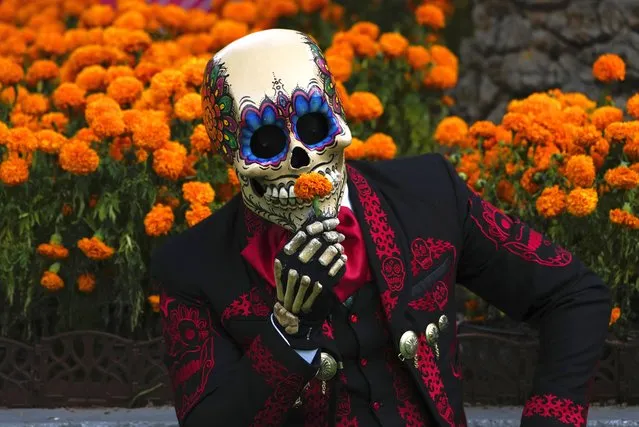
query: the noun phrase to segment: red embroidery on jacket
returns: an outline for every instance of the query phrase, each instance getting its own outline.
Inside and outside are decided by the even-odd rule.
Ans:
[[[369,229],[370,234],[376,247],[376,254],[381,265],[381,271],[389,291],[382,293],[382,303],[389,321],[398,299],[397,294],[403,289],[406,272],[404,264],[401,258],[401,254],[395,240],[395,232],[388,223],[388,216],[382,206],[379,198],[362,175],[352,167],[346,166],[358,193],[358,197],[364,211],[364,217]]]
[[[322,391],[322,382],[314,378],[313,378],[305,389],[302,400],[303,401],[304,423],[304,427],[325,427],[329,425],[328,419],[329,403],[331,399],[331,387],[327,387],[324,394]]]
[[[552,394],[536,395],[529,398],[525,405],[523,413],[523,417],[541,416],[540,417],[552,418],[562,423],[578,427],[586,426],[588,410],[588,405],[580,405],[567,398],[560,398]]]
[[[322,325],[322,332],[325,337],[331,340],[334,340],[334,328],[328,320],[325,320],[323,324]]]
[[[398,413],[403,420],[405,426],[416,427],[422,427],[426,425],[423,418],[422,413],[416,401],[416,397],[414,393],[414,389],[410,379],[407,374],[397,362],[397,358],[392,353],[388,353],[386,358],[387,360],[386,366],[392,376],[392,382],[397,400],[397,409]]]
[[[263,219],[256,214],[245,206],[244,209],[244,219],[248,237],[250,238],[255,236],[262,232],[265,229],[266,225]]]
[[[442,281],[439,281],[434,284],[432,288],[427,291],[425,295],[418,299],[410,301],[408,305],[415,310],[432,312],[438,310],[443,310],[448,301],[448,285]]]
[[[432,400],[435,404],[438,413],[442,419],[448,423],[451,427],[455,426],[455,418],[454,413],[450,405],[438,367],[432,350],[427,343],[424,335],[420,335],[419,339],[418,356],[418,370],[421,376],[423,384],[427,389]]]
[[[221,316],[221,321],[224,322],[230,319],[230,318],[238,316],[247,317],[252,315],[260,317],[268,317],[270,310],[259,294],[258,290],[254,287],[247,293],[242,294],[223,310]]]
[[[290,374],[287,368],[279,362],[275,360],[271,352],[262,342],[261,336],[257,336],[253,341],[245,355],[251,360],[252,368],[260,375],[262,376],[267,384],[275,390],[269,397],[264,404],[263,409],[258,412],[253,421],[252,425],[257,427],[264,426],[278,426],[282,424],[284,416],[288,410],[293,404],[301,389],[302,384],[304,380],[302,376],[298,374]]]
[[[206,388],[207,382],[215,364],[213,330],[210,313],[206,305],[199,301],[188,305],[180,302],[175,298],[169,297],[163,292],[160,297],[160,302],[162,325],[162,331],[166,347],[168,373],[170,378],[175,396],[175,405],[177,418],[181,421],[199,401]]]
[[[452,280],[452,276],[456,263],[456,248],[449,242],[432,238],[425,239],[421,238],[416,238],[411,245],[412,259],[411,263],[413,276],[415,276],[422,270],[428,270],[432,268],[435,261],[438,261],[443,255],[448,253],[452,255],[452,260],[449,269],[446,273],[446,278],[442,281],[437,281],[421,298],[410,301],[408,305],[415,310],[432,312],[438,310],[443,310],[448,302],[449,292],[449,284]]]
[[[352,412],[350,396],[346,389],[347,379],[342,370],[339,375],[339,379],[342,385],[337,402],[336,415],[336,427],[358,427],[358,422],[356,417],[351,417],[351,410]]]
[[[470,211],[470,216],[482,234],[488,239],[494,243],[497,249],[503,248],[515,255],[529,262],[533,262],[543,266],[552,267],[562,267],[571,263],[572,259],[571,253],[545,239],[542,234],[530,228],[518,219],[514,219],[502,212],[494,206],[475,195],[471,195],[469,199]]]

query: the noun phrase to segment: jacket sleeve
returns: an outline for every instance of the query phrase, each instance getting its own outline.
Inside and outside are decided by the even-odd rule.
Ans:
[[[315,374],[319,366],[316,359],[310,364],[292,350],[268,321],[244,351],[225,332],[218,318],[210,308],[210,304],[200,292],[192,291],[184,284],[171,280],[169,275],[163,273],[164,263],[154,262],[152,266],[152,278],[160,289],[160,312],[164,339],[166,348],[165,361],[174,394],[174,404],[180,427],[206,427],[216,424],[216,420],[227,426],[280,426],[305,385]]]
[[[602,352],[607,331],[611,307],[609,288],[600,279],[569,252],[549,241],[546,237],[515,218],[506,215],[471,191],[448,162],[443,160],[453,183],[462,230],[463,245],[458,266],[458,282],[477,294],[513,318],[533,324],[540,329],[540,352],[531,395],[524,407],[521,425],[525,427],[558,426],[585,426],[588,412],[588,386]]]

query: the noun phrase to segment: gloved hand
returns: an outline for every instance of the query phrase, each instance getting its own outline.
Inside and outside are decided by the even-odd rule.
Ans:
[[[285,335],[294,349],[313,349],[318,347],[314,342],[315,334],[321,331],[321,325],[328,316],[337,299],[332,289],[341,279],[345,271],[346,257],[343,253],[344,249],[341,243],[345,236],[335,230],[340,221],[336,218],[318,218],[312,215],[293,236],[276,257],[274,264],[277,301],[273,311],[276,324]]]

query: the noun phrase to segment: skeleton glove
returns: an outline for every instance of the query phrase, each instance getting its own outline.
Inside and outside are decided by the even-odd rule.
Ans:
[[[300,349],[311,349],[319,347],[314,343],[313,337],[321,330],[321,325],[328,316],[337,298],[331,290],[342,277],[345,271],[346,257],[342,243],[344,236],[335,230],[339,222],[337,218],[318,218],[313,216],[304,223],[276,257],[274,264],[277,298],[274,310],[274,317],[279,328],[284,333],[293,348]]]

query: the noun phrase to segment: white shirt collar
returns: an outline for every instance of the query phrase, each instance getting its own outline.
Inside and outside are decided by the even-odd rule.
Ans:
[[[349,195],[348,182],[344,183],[344,189],[341,203],[340,207],[346,207],[350,209],[352,212],[352,207],[351,202],[349,198]]]

